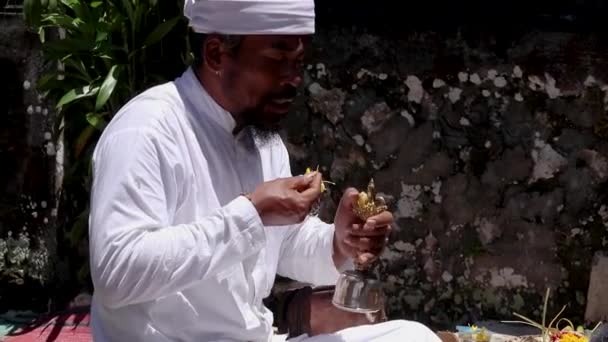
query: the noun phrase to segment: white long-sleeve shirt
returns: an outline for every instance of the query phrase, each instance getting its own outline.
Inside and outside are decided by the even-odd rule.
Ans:
[[[286,227],[265,227],[253,205],[240,193],[253,191],[261,182],[291,175],[287,151],[280,139],[270,144],[259,144],[245,131],[236,136],[232,134],[235,123],[231,115],[220,107],[201,86],[191,68],[174,81],[150,89],[136,97],[123,107],[106,128],[94,151],[90,223],[90,267],[95,288],[92,307],[93,336],[96,342],[225,341],[267,341],[271,340],[273,316],[261,301],[270,293],[276,273],[315,285],[334,285],[339,274],[332,261],[333,227],[311,216],[303,224]]]

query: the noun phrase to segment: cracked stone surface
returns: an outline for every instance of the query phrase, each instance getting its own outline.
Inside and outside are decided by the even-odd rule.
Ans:
[[[0,95],[0,194],[0,308],[20,302],[24,305],[38,305],[44,301],[44,308],[48,303],[48,285],[59,278],[63,280],[64,272],[57,272],[57,242],[56,238],[57,204],[57,187],[63,175],[63,146],[52,137],[54,105],[49,103],[37,90],[35,85],[44,66],[39,50],[38,36],[27,31],[19,17],[3,17],[0,32],[0,71],[5,76]],[[11,280],[11,274],[19,275],[16,281]],[[17,295],[26,292],[25,296]]]
[[[327,108],[343,108],[343,116],[311,117],[318,134],[331,134],[314,121],[325,120],[336,128],[332,139],[298,140],[286,134],[285,139],[292,142],[294,170],[298,170],[324,158],[330,179],[337,183],[325,199],[335,206],[343,189],[348,186],[363,187],[372,176],[379,190],[387,199],[396,219],[396,226],[377,270],[387,285],[389,314],[395,317],[411,317],[435,324],[469,323],[480,318],[510,318],[513,311],[534,316],[547,286],[555,289],[555,307],[569,302],[575,315],[584,313],[590,259],[594,252],[608,246],[608,135],[608,71],[608,60],[578,63],[574,69],[551,60],[564,49],[584,57],[585,51],[572,49],[571,44],[591,49],[598,36],[583,37],[565,33],[548,35],[531,33],[514,42],[504,58],[498,58],[486,45],[471,47],[472,42],[456,35],[444,35],[439,46],[424,45],[432,34],[408,34],[399,42],[368,34],[365,47],[356,41],[356,35],[338,40],[331,37],[339,31],[327,31],[318,38],[315,56],[333,77],[312,77],[310,83],[318,83],[317,91],[343,94],[328,100]],[[534,45],[541,41],[548,52],[539,65]],[[446,56],[442,47],[458,47],[460,52]],[[321,215],[330,221],[333,213],[327,210]],[[397,56],[392,60],[383,59],[385,55]],[[344,71],[344,59],[351,65]]]

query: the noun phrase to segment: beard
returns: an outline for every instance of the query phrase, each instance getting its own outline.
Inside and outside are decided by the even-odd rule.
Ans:
[[[259,146],[263,146],[267,145],[272,144],[280,139],[281,139],[280,132],[279,134],[280,128],[275,128],[271,129],[267,128],[261,128],[254,126],[249,126],[248,129],[252,137],[256,142]]]
[[[280,133],[281,127],[280,122],[276,121],[270,122],[260,107],[238,113],[244,118],[246,119],[243,129],[247,134],[251,136],[256,143],[260,146],[270,144],[276,141],[276,139],[280,139]]]
[[[241,117],[245,119],[245,128],[250,132],[252,136],[259,144],[263,145],[272,143],[279,139],[280,139],[281,122],[285,115],[277,115],[265,111],[266,105],[277,99],[293,99],[297,94],[297,89],[291,86],[287,86],[280,91],[265,96],[259,101],[257,105],[252,108],[245,110],[240,113]]]

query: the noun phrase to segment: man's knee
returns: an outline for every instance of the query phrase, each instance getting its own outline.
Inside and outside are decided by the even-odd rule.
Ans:
[[[397,331],[405,336],[416,337],[415,340],[418,342],[441,342],[441,339],[429,328],[425,325],[421,323],[413,321],[401,320],[391,320],[393,321],[388,321],[382,324],[386,324],[389,329]]]

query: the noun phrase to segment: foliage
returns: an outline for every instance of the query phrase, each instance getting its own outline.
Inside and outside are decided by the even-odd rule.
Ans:
[[[0,239],[0,280],[4,283],[8,283],[23,284],[25,274],[34,279],[40,281],[44,281],[48,275],[48,254],[44,244],[41,240],[37,249],[32,248],[30,238],[27,232],[24,231],[19,234],[18,238],[14,238],[10,231],[6,239]]]
[[[466,327],[457,327],[458,333],[460,339],[465,341],[482,342],[489,342],[491,338],[491,334],[487,330],[485,327],[479,327],[475,325],[470,325]]]
[[[550,289],[547,289],[544,301],[542,317],[542,322],[539,323],[520,314],[516,313],[513,314],[523,321],[505,321],[508,323],[520,323],[532,326],[537,328],[541,331],[542,342],[587,342],[599,326],[600,326],[601,322],[596,325],[592,330],[586,330],[584,327],[580,326],[575,329],[574,324],[569,319],[565,318],[558,319],[567,307],[565,305],[554,318],[547,324],[547,310],[549,302]],[[563,328],[559,328],[562,321],[567,324]]]
[[[98,137],[117,110],[130,99],[150,86],[172,79],[180,73],[191,59],[188,51],[187,30],[179,1],[136,0],[24,0],[24,17],[29,26],[39,34],[45,60],[48,64],[46,73],[41,76],[37,85],[39,91],[58,106],[53,134],[55,139],[62,139],[65,147],[66,171],[61,199],[64,204],[61,208],[65,237],[73,247],[86,246],[91,155]],[[87,267],[86,258],[78,266]],[[89,276],[86,270],[81,270],[82,276]]]

